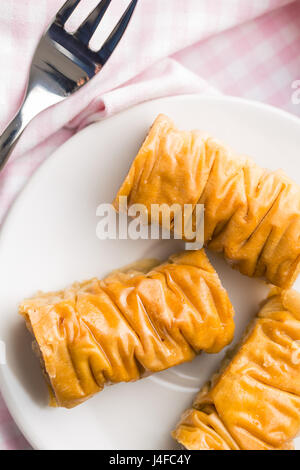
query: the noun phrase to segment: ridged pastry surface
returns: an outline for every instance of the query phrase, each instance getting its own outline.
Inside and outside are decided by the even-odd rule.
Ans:
[[[300,266],[300,187],[290,179],[281,171],[269,171],[260,167],[247,157],[234,154],[229,148],[215,139],[198,131],[183,131],[176,128],[172,120],[164,115],[159,115],[154,123],[114,201],[115,208],[119,210],[119,196],[127,196],[129,208],[132,204],[145,204],[150,219],[152,204],[178,204],[182,207],[186,204],[205,204],[204,240],[207,247],[223,254],[226,259],[243,274],[253,277],[263,277],[272,284],[284,288],[291,287],[299,272]]]
[[[43,294],[24,301],[20,306],[20,313],[25,317],[28,327],[33,333],[40,352],[43,367],[57,404],[69,408],[75,406],[103,389],[105,384],[133,381],[147,375],[191,360],[202,350],[212,353],[218,352],[232,340],[234,328],[233,309],[226,292],[203,250],[182,253],[172,256],[167,262],[157,266],[147,273],[133,271],[114,273],[104,280],[93,279],[60,292]]]
[[[191,409],[187,410],[173,434],[174,438],[188,449],[209,450],[256,450],[289,449],[293,448],[293,440],[300,431],[300,294],[295,291],[274,288],[254,323],[245,336],[238,350],[231,361],[224,364],[223,369],[197,396]]]

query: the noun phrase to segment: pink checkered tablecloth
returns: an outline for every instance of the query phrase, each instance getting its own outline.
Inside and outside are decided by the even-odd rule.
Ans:
[[[54,150],[71,136],[90,123],[107,117],[139,102],[159,97],[185,93],[224,93],[261,101],[282,108],[300,117],[300,0],[140,0],[135,14],[125,37],[107,65],[99,75],[73,97],[46,111],[32,122],[24,134],[9,163],[0,176],[0,223],[18,192],[33,172]],[[59,7],[63,4],[64,0],[1,0],[0,9],[0,129],[4,128],[16,111],[21,101],[32,54],[41,34]],[[0,395],[0,449],[24,449],[29,447],[11,418]],[[114,0],[102,28],[97,32],[93,41],[95,45],[101,42],[113,21],[127,4],[129,0]],[[82,0],[68,27],[73,30],[96,4],[99,0]]]

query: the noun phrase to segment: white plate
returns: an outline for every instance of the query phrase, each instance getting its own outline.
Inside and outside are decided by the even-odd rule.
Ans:
[[[204,355],[191,362],[134,383],[114,385],[82,405],[70,411],[47,408],[47,392],[38,363],[31,350],[31,337],[26,331],[23,320],[17,315],[17,305],[22,298],[34,294],[37,289],[48,290],[62,288],[75,280],[104,275],[113,269],[143,257],[164,257],[181,247],[181,242],[167,241],[99,241],[96,236],[96,208],[100,202],[111,202],[123,179],[151,123],[159,112],[167,113],[183,128],[201,128],[217,136],[238,151],[252,155],[260,165],[275,169],[281,167],[299,182],[300,123],[298,119],[273,108],[233,98],[206,98],[193,96],[158,100],[140,105],[106,121],[90,126],[63,145],[33,176],[10,212],[1,234],[0,243],[0,284],[1,288],[0,309],[0,337],[7,345],[7,365],[0,367],[1,391],[15,420],[33,447],[40,449],[174,449],[176,445],[169,435],[180,415],[190,404],[195,393],[217,367],[222,355]],[[259,302],[264,296],[267,289],[258,281],[249,279],[230,269],[221,259],[211,256],[236,309],[236,340],[250,319],[257,311]]]

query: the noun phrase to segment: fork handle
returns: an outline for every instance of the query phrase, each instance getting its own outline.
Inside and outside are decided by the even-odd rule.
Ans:
[[[22,114],[20,110],[8,126],[0,137],[0,171],[2,170],[16,144],[24,130],[26,126],[22,118]]]
[[[10,155],[23,132],[32,119],[42,111],[55,104],[61,101],[63,97],[50,93],[47,89],[36,86],[34,82],[31,82],[25,94],[22,105],[13,119],[0,137],[0,172],[4,167]]]

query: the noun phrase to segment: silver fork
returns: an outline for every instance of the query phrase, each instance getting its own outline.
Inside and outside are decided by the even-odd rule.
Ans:
[[[111,55],[125,32],[138,0],[132,0],[121,18],[99,51],[94,51],[89,48],[89,43],[112,0],[102,0],[83,22],[75,33],[71,34],[65,30],[65,24],[81,0],[68,0],[58,12],[53,22],[41,39],[35,52],[31,66],[27,88],[22,105],[14,118],[0,137],[0,172],[7,161],[15,145],[29,122],[42,111],[68,97],[84,85],[100,71]]]

